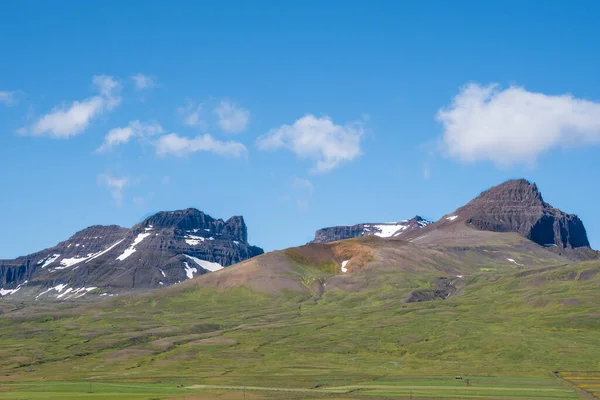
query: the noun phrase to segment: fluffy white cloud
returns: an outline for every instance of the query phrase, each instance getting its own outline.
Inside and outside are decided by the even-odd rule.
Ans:
[[[364,128],[361,122],[350,123],[343,126],[337,125],[327,116],[319,118],[309,114],[295,121],[293,125],[285,125],[272,130],[257,139],[257,144],[260,150],[275,150],[283,148],[288,149],[295,153],[298,157],[310,159],[317,161],[312,171],[319,172],[326,172],[338,167],[341,163],[353,160],[361,154],[360,143],[361,139],[364,134]]]
[[[155,143],[158,156],[170,155],[182,157],[198,151],[207,151],[226,156],[239,157],[244,156],[247,152],[246,146],[239,142],[233,141],[220,141],[213,138],[210,134],[206,134],[192,138],[183,137],[173,133],[163,136]]]
[[[156,84],[153,78],[147,75],[140,73],[137,74],[131,77],[135,85],[136,89],[141,90],[154,87],[156,86]]]
[[[164,131],[161,125],[155,122],[146,123],[144,124],[137,120],[129,122],[128,126],[115,128],[109,131],[107,135],[105,136],[104,141],[101,147],[96,150],[99,152],[110,150],[118,146],[118,145],[128,143],[132,137],[145,137],[163,133]]]
[[[20,130],[21,133],[36,136],[46,135],[55,138],[65,139],[83,132],[89,125],[92,120],[105,112],[113,109],[120,104],[121,99],[116,93],[120,88],[120,84],[110,76],[94,76],[93,81],[100,94],[80,101],[75,101],[69,106],[64,105],[55,108],[49,113],[41,117],[34,125],[29,128],[24,128]]]
[[[99,185],[108,188],[116,204],[119,206],[122,204],[123,197],[123,193],[125,188],[129,182],[129,178],[125,177],[114,177],[108,174],[99,174],[97,180]]]
[[[6,106],[11,106],[16,104],[19,100],[19,94],[23,92],[19,91],[0,91],[0,104],[4,104]]]
[[[222,131],[230,133],[240,133],[244,131],[249,123],[250,117],[250,112],[227,101],[221,101],[217,106],[214,111],[218,118],[218,124]]]
[[[463,87],[453,100],[451,105],[438,111],[436,119],[442,123],[444,130],[441,141],[444,152],[451,157],[464,162],[490,161],[499,166],[506,167],[516,164],[533,164],[539,155],[548,150],[561,146],[568,147],[600,143],[600,103],[576,98],[570,95],[548,95],[526,91],[523,87],[513,86],[503,90],[496,84],[482,86],[474,82]]]

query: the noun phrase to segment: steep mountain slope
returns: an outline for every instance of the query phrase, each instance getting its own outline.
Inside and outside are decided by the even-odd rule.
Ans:
[[[210,271],[214,271],[263,253],[262,249],[247,244],[247,228],[242,217],[237,216],[225,221],[213,218],[195,209],[156,213],[130,229],[113,226],[94,226],[81,231],[54,247],[31,255],[8,261],[0,261],[0,293],[3,297],[68,299],[94,295],[99,296],[109,296],[117,293],[155,288],[176,283]]]
[[[315,238],[311,243],[325,243],[347,239],[374,235],[380,237],[397,237],[412,231],[420,229],[431,223],[431,221],[426,220],[419,216],[415,216],[414,218],[397,222],[387,223],[365,223],[349,226],[338,226],[323,228],[316,231]]]
[[[421,232],[409,232],[404,239],[426,243],[433,241],[455,241],[454,231],[464,224],[480,231],[503,232],[515,232],[537,244],[575,261],[580,260],[594,259],[598,257],[598,253],[591,249],[583,223],[575,214],[568,214],[556,208],[545,202],[536,184],[523,179],[508,181],[483,192],[477,197],[452,213],[445,216],[435,223],[429,226]]]

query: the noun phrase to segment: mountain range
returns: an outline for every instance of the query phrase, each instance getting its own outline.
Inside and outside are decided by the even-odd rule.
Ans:
[[[281,289],[324,292],[325,288],[365,286],[366,282],[359,282],[345,273],[386,268],[413,269],[415,265],[445,274],[459,275],[474,267],[473,263],[461,264],[466,252],[473,251],[471,246],[494,240],[497,246],[491,251],[476,251],[479,262],[484,264],[502,259],[507,267],[528,267],[552,260],[567,262],[597,258],[599,254],[591,249],[583,223],[576,215],[568,214],[546,203],[536,185],[522,179],[508,181],[483,192],[464,206],[434,222],[418,217],[397,222],[373,223],[330,227],[317,230],[313,241],[304,246],[264,254],[261,248],[248,244],[247,226],[240,215],[226,220],[216,219],[194,208],[154,214],[130,229],[117,226],[90,226],[54,247],[12,260],[0,260],[0,295],[4,298],[69,300],[83,297],[87,299],[161,288],[236,264],[233,268],[205,279],[206,284],[222,287],[245,285],[260,290],[277,293]],[[293,266],[299,261],[306,264],[315,264],[335,274],[328,282],[313,283],[308,287],[293,276]],[[518,248],[521,254],[509,256]]]
[[[186,210],[156,213],[129,229],[117,226],[92,226],[78,232],[68,239],[51,248],[12,260],[0,260],[0,294],[4,297],[47,299],[67,299],[109,296],[121,293],[158,288],[180,282],[210,271],[214,271],[264,253],[261,248],[248,244],[247,227],[242,216],[234,216],[227,220],[216,219],[196,209],[191,208]]]
[[[483,192],[464,206],[434,222],[418,217],[397,222],[373,223],[330,227],[317,230],[313,241],[304,246],[263,254],[263,249],[248,244],[247,227],[241,215],[225,220],[214,218],[194,208],[154,214],[130,229],[117,226],[91,226],[53,247],[13,260],[0,260],[0,295],[5,298],[45,300],[50,299],[67,300],[81,298],[87,299],[161,288],[236,264],[240,264],[204,280],[207,284],[222,287],[245,285],[271,292],[283,289],[325,291],[326,282],[309,289],[289,273],[296,262],[317,264],[335,274],[327,284],[331,287],[363,286],[365,282],[357,283],[345,273],[382,268],[410,269],[417,260],[419,267],[457,275],[473,268],[473,264],[460,264],[466,253],[464,242],[473,245],[494,239],[506,252],[506,256],[500,255],[497,247],[493,252],[476,252],[482,264],[502,258],[509,267],[527,267],[551,260],[567,262],[597,258],[597,252],[591,249],[583,222],[575,215],[565,213],[546,203],[536,185],[521,179],[508,181]],[[510,257],[515,248],[521,248],[521,255]],[[511,235],[497,235],[501,233],[517,233],[521,239]]]
[[[581,377],[600,368],[600,327],[597,306],[600,301],[600,257],[590,246],[582,220],[548,205],[536,185],[524,180],[511,180],[485,191],[470,202],[430,223],[419,218],[392,223],[369,223],[320,229],[311,243],[266,253],[247,243],[247,231],[241,216],[218,221],[195,209],[159,213],[130,228],[92,226],[54,247],[16,260],[2,261],[2,298],[0,302],[0,382],[12,383],[11,390],[42,390],[42,386],[57,381],[94,383],[108,382],[107,391],[114,390],[116,382],[154,383],[151,393],[181,384],[212,391],[203,398],[244,398],[239,388],[252,387],[252,398],[411,398],[539,398],[576,399],[579,394],[555,378],[559,376]],[[423,380],[408,392],[403,384],[416,376]],[[468,378],[473,388],[455,376]],[[507,377],[500,388],[498,377]],[[227,390],[239,391],[226,397]]]

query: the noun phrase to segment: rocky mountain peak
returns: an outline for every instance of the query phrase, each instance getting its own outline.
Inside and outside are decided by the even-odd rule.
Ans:
[[[561,248],[570,248],[589,247],[589,243],[583,222],[575,215],[566,213],[545,202],[536,184],[523,179],[508,181],[487,190],[445,219],[452,221],[457,218],[478,229],[499,232],[517,232],[523,236],[543,246],[557,246]]]
[[[499,203],[518,203],[521,205],[536,205],[541,206],[545,205],[542,195],[536,184],[523,179],[510,180],[486,190],[468,204],[466,206],[484,206],[488,204]]]
[[[398,237],[409,232],[425,227],[432,222],[416,215],[413,219],[405,220],[396,222],[378,223],[363,223],[350,226],[338,226],[323,228],[316,231],[315,238],[311,243],[324,243],[353,238],[368,236],[378,236],[383,238]]]
[[[141,230],[148,228],[153,228],[158,230],[165,229],[172,229],[178,232],[199,232],[203,235],[210,236],[218,235],[220,238],[234,240],[247,243],[247,227],[242,216],[236,216],[229,218],[226,222],[222,219],[215,219],[201,211],[194,208],[189,208],[181,210],[159,212],[147,218],[139,224],[134,227],[134,229]]]

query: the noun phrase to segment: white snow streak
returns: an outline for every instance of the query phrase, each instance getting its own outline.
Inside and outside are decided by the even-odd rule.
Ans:
[[[135,239],[131,246],[126,249],[125,250],[120,256],[116,258],[116,260],[123,261],[136,251],[135,246],[141,242],[147,237],[151,234],[147,232],[145,233],[140,233]],[[145,228],[148,229],[150,228]]]
[[[56,267],[55,270],[61,270],[67,268],[68,268],[88,259],[92,254],[89,254],[89,255],[85,257],[81,257],[77,256],[70,258],[63,258],[60,262],[61,266],[60,267]]]
[[[14,293],[15,293],[20,290],[20,287],[15,288],[17,289],[0,289],[0,296],[5,296],[10,295]]]
[[[519,266],[523,266],[523,264],[518,263],[518,262],[511,258],[507,258],[508,261],[515,264]]]
[[[87,263],[96,258],[106,253],[111,250],[123,241],[125,239],[122,239],[106,249],[93,255],[87,260],[84,262]]]
[[[37,265],[42,264],[40,268],[42,268],[42,269],[46,267],[57,260],[60,256],[60,254],[53,254],[53,255],[46,257],[46,258],[39,261]]]
[[[452,221],[456,219],[457,218],[459,217],[455,215],[454,216],[450,216],[445,219],[451,221]]]
[[[349,271],[347,269],[346,266],[349,261],[350,260],[346,260],[342,262],[341,267],[341,271],[345,273]]]

